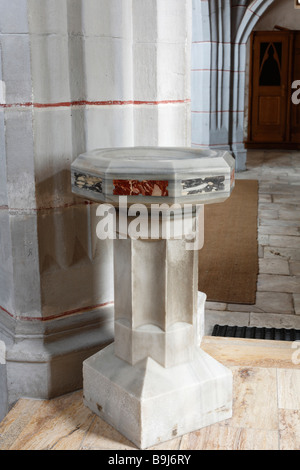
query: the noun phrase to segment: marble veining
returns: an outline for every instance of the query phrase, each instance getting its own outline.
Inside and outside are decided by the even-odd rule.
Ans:
[[[224,191],[225,187],[224,183],[225,179],[224,175],[219,176],[214,176],[203,178],[198,178],[188,179],[182,180],[181,184],[183,189],[182,190],[182,195],[188,195],[204,193],[218,191]]]
[[[91,191],[93,192],[102,193],[102,178],[85,173],[81,172],[74,172],[73,175],[73,183],[77,188]]]
[[[125,180],[117,179],[113,181],[114,188],[113,193],[115,195],[129,195],[133,196],[137,195],[148,196],[162,196],[160,197],[168,196],[168,187],[169,181],[147,180],[140,181],[138,180]]]

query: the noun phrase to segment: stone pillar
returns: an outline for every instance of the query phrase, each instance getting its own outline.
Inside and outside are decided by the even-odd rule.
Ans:
[[[9,406],[22,396],[48,398],[82,387],[82,360],[113,340],[113,245],[111,240],[101,241],[96,238],[96,204],[79,199],[71,193],[70,165],[79,154],[93,148],[144,145],[190,145],[190,101],[189,78],[190,68],[191,0],[171,0],[1,0],[0,5],[0,260],[0,339],[5,343],[5,374],[7,378]]]
[[[4,418],[8,410],[7,384],[6,363],[5,356],[6,358],[5,349],[5,343],[2,341],[0,341],[0,421]]]
[[[193,0],[193,7],[192,63],[191,68],[192,94],[192,146],[199,148],[206,147],[221,148],[229,151],[231,138],[230,133],[230,106],[231,98],[230,94],[231,82],[231,5],[229,0],[221,2],[217,0],[209,1]]]
[[[192,0],[132,0],[133,15],[132,19],[133,31],[133,68],[134,130],[134,146],[191,146],[190,90],[191,42],[192,22]]]

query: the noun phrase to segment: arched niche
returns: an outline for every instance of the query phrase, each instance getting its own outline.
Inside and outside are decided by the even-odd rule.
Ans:
[[[203,147],[224,148],[231,151],[236,159],[236,171],[246,170],[246,162],[247,152],[244,145],[245,72],[246,68],[246,47],[248,39],[257,22],[275,0],[233,0],[224,2],[220,0],[193,0],[192,62],[191,71],[191,78],[192,146],[199,148]]]

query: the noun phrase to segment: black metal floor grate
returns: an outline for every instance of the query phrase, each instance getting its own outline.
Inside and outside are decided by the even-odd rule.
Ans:
[[[288,341],[293,341],[300,340],[300,330],[296,329],[275,328],[259,327],[234,326],[224,325],[220,325],[216,324],[213,329],[212,336],[227,337],[245,338],[256,339],[275,340]]]

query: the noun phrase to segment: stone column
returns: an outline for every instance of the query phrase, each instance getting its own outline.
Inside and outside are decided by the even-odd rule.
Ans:
[[[191,0],[1,0],[0,5],[0,324],[0,350],[4,351],[2,357],[0,390],[7,399],[5,404],[0,403],[3,413],[21,396],[48,398],[82,387],[82,360],[113,340],[113,244],[111,240],[101,241],[96,238],[96,204],[80,200],[71,193],[70,165],[79,154],[94,148],[121,147],[140,145],[190,145],[189,113],[190,101],[189,84]]]
[[[193,0],[193,27],[192,44],[191,87],[192,105],[192,146],[196,148],[210,147],[214,149],[221,149],[230,150],[231,136],[231,33],[231,0],[221,1],[216,0],[208,1]]]

